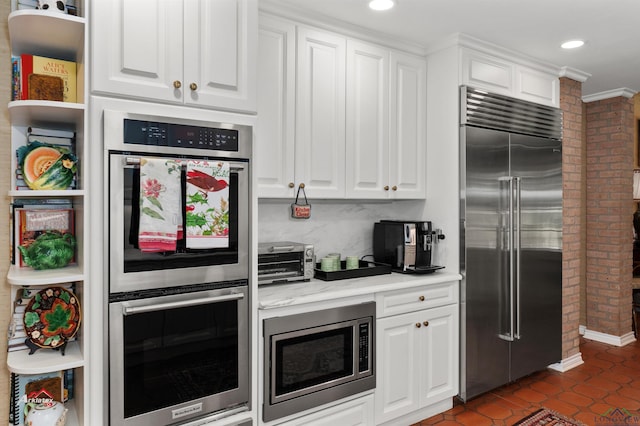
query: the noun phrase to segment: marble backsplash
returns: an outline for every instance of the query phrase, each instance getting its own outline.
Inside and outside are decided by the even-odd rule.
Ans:
[[[373,254],[373,224],[382,219],[427,220],[424,216],[425,206],[424,200],[374,202],[359,202],[347,200],[312,200],[311,219],[292,219],[290,213],[291,200],[282,200],[260,199],[258,205],[258,242],[291,241],[313,244],[317,258],[336,252],[341,253],[342,257],[353,255],[360,257]]]

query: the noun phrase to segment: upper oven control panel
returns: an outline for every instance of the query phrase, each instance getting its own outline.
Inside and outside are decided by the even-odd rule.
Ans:
[[[124,144],[133,144],[202,149],[238,152],[239,130],[169,123],[139,120],[124,118]]]

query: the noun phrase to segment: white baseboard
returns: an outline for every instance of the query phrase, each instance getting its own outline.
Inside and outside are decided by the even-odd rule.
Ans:
[[[557,371],[561,372],[565,372],[580,365],[584,363],[584,362],[579,351],[578,353],[571,356],[562,360],[558,363],[552,364],[547,367],[548,368]]]
[[[582,325],[579,325],[579,333],[580,335],[584,335],[586,330],[586,326]]]
[[[583,334],[586,339],[592,340],[611,345],[621,347],[636,341],[633,331],[621,336],[617,336],[603,333],[595,331],[589,330],[585,328],[585,330]]]

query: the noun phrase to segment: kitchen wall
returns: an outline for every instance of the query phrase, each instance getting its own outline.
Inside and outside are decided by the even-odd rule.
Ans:
[[[10,2],[3,0],[0,4],[0,58],[0,66],[3,71],[0,75],[0,102],[3,106],[8,104],[11,94],[11,73],[3,70],[10,70],[10,60],[11,54],[9,45],[8,28],[8,15],[10,11]],[[11,143],[3,144],[3,154],[0,158],[0,193],[4,194],[0,207],[5,212],[9,211],[7,195],[10,185],[11,156],[8,147]],[[6,277],[9,266],[9,214],[1,214],[0,219],[0,229],[4,232],[0,232],[0,276]],[[8,419],[8,403],[4,403],[9,400],[9,374],[7,368],[2,368],[0,375],[0,415],[0,419]],[[0,330],[7,330],[10,317],[8,313],[10,294],[10,286],[5,280],[4,285],[0,285],[0,299],[4,304],[0,318]],[[0,120],[0,140],[10,141],[10,127],[7,110],[5,108]],[[7,343],[3,338],[0,342],[1,363],[6,366]]]
[[[312,206],[310,219],[292,219],[290,213],[291,200],[282,200],[260,199],[258,209],[258,242],[281,241],[292,241],[314,244],[316,255],[319,258],[329,253],[338,252],[344,257],[348,255],[362,256],[373,253],[373,224],[382,219],[423,220],[430,220],[425,215],[426,201],[419,200],[367,202],[344,200],[308,200]],[[437,264],[438,257],[445,255],[436,248],[433,263]],[[437,223],[432,223],[435,228],[439,227]],[[442,229],[446,236],[447,230]]]

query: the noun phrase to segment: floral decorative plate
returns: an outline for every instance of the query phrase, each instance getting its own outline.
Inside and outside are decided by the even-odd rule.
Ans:
[[[62,287],[48,287],[35,294],[27,306],[23,318],[26,333],[31,342],[42,348],[58,348],[75,336],[81,321],[81,311],[78,299],[73,292]]]

